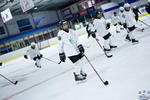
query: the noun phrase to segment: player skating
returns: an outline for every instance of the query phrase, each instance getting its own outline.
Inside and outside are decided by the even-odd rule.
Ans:
[[[122,29],[121,26],[121,22],[119,17],[117,13],[115,12],[114,12],[112,17],[111,20],[112,24],[116,27],[116,33],[120,33],[120,29]]]
[[[93,18],[89,18],[88,21],[86,28],[86,30],[88,34],[88,38],[93,34],[93,30],[94,26],[93,21],[94,19]]]
[[[24,58],[28,59],[28,56],[33,60],[36,62],[36,64],[35,62],[36,67],[41,68],[41,62],[40,64],[41,59],[43,56],[40,52],[38,48],[37,48],[35,43],[31,43],[31,44],[30,48],[29,48],[24,56]]]
[[[139,19],[139,14],[141,14],[141,13],[137,7],[135,6],[134,5],[133,10],[132,8],[134,15],[135,13],[135,19],[137,23]]]
[[[136,29],[135,24],[133,20],[134,14],[131,10],[130,6],[127,2],[124,6],[125,12],[125,21],[127,25],[127,27],[129,31],[129,32],[126,37],[127,40],[132,42],[133,43],[138,43],[139,41],[135,39],[134,34],[132,33],[134,33]]]
[[[119,10],[119,17],[121,24],[123,27],[124,28],[127,30],[128,33],[127,26],[127,25],[125,21],[125,12],[124,14],[125,10],[124,12],[124,7],[120,7]]]
[[[70,29],[68,24],[67,21],[63,20],[60,22],[60,26],[61,30],[58,33],[58,47],[60,60],[63,62],[65,62],[67,56],[75,66],[75,71],[73,72],[75,79],[75,81],[78,81],[85,80],[87,75],[84,71],[84,66],[85,60],[84,53],[84,49],[82,45],[82,44],[79,43],[77,35],[73,29]]]
[[[150,14],[150,0],[148,0],[148,2],[145,7],[146,12],[149,14]]]
[[[139,28],[140,27],[142,27],[143,26],[140,21],[139,18],[139,14],[142,14],[136,6],[135,5],[132,9],[134,14],[134,17],[136,21],[136,25],[137,29],[138,27],[139,29],[142,33],[144,30],[144,28]]]
[[[94,30],[92,31],[95,31],[96,35],[93,34],[93,38],[97,37],[97,38],[100,38],[100,42],[102,43],[102,40],[104,42],[102,47],[104,48],[104,51],[110,51],[112,48],[116,48],[118,46],[113,45],[112,40],[112,35],[109,31],[108,33],[108,29],[110,28],[110,23],[106,23],[106,21],[102,16],[102,12],[96,12],[94,22],[93,21],[94,26]],[[98,37],[96,36],[100,36]]]

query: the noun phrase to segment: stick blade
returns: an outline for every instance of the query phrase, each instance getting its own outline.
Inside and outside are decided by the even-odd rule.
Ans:
[[[61,64],[61,60],[60,62],[57,63],[60,64]]]
[[[111,55],[107,55],[106,54],[107,58],[111,58],[113,56]]]
[[[106,81],[105,80],[104,85],[108,85],[109,83],[110,82]]]
[[[16,81],[15,80],[14,85],[17,85],[18,81]]]

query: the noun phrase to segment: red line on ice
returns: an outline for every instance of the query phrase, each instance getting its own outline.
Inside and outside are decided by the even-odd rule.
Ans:
[[[44,83],[55,78],[60,76],[66,73],[67,72],[72,70],[74,68],[71,68],[67,70],[56,75],[49,78],[45,80],[35,84],[31,86],[20,91],[15,93],[16,94],[14,94],[3,99],[3,100],[7,100],[20,94],[26,91],[31,89]]]

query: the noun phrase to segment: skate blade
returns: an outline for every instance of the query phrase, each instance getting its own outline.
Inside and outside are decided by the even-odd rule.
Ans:
[[[107,58],[111,58],[113,55],[111,55],[105,54]]]
[[[132,41],[125,39],[125,41],[130,42]]]
[[[109,52],[104,52],[107,58],[111,58],[113,55]]]
[[[43,68],[40,66],[35,66],[38,68]]]
[[[138,44],[140,42],[135,42],[137,43],[131,43],[134,45]]]
[[[85,80],[82,80],[76,81],[76,84],[81,84],[87,82],[86,78]]]

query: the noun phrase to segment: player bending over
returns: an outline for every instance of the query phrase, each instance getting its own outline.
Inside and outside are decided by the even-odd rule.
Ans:
[[[30,48],[29,48],[24,56],[24,58],[28,59],[28,56],[33,60],[36,62],[35,65],[36,67],[41,68],[41,64],[40,61],[43,56],[40,52],[38,48],[37,48],[35,43],[31,43],[31,44]]]
[[[102,12],[96,12],[95,17],[93,24],[94,24],[94,28],[93,29],[95,30],[93,30],[96,34],[95,36],[94,34],[92,35],[94,39],[96,37],[99,38],[97,37],[98,35],[100,40],[102,40],[101,43],[102,43],[103,40],[104,44],[103,42],[104,47],[103,45],[104,49],[104,51],[109,51],[113,48],[117,48],[117,46],[113,45],[112,40],[112,35],[109,31],[108,33],[108,29],[110,28],[110,23],[106,23],[106,21],[102,16]]]

